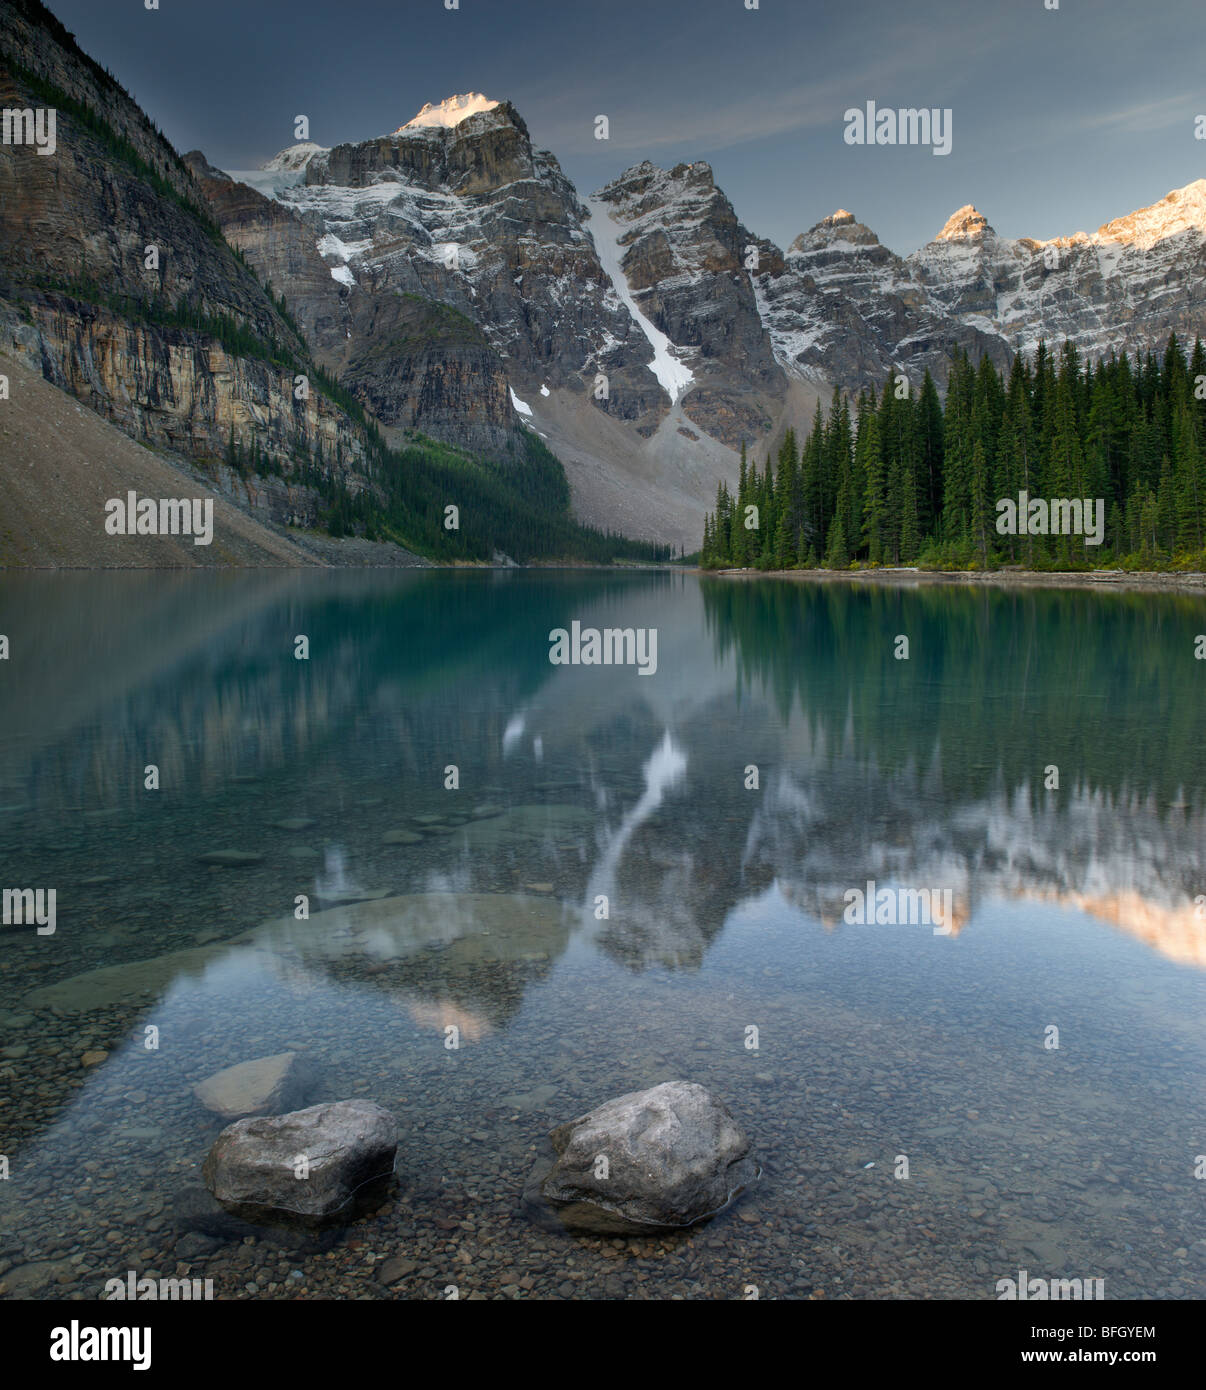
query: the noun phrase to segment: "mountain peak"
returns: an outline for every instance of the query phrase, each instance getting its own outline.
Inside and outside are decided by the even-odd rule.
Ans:
[[[594,197],[605,198],[616,196],[622,191],[626,194],[642,191],[653,185],[666,185],[675,182],[714,187],[714,178],[711,166],[706,161],[682,162],[667,170],[647,158],[625,170],[596,193]]]
[[[845,246],[872,248],[880,245],[877,235],[869,228],[858,222],[854,214],[843,208],[839,208],[796,238],[789,249],[792,253],[810,253],[818,251],[827,251]]]
[[[935,239],[940,241],[979,236],[993,230],[989,225],[986,218],[972,205],[968,203],[953,213]]]
[[[1206,234],[1206,179],[1199,179],[1179,189],[1173,190],[1157,203],[1107,223],[1099,228],[1093,239],[1133,244],[1147,248],[1164,239],[1192,228]]]
[[[395,134],[409,129],[437,127],[454,128],[470,116],[496,108],[500,103],[475,92],[459,95],[453,95],[436,104],[426,103],[416,116],[396,130]]]
[[[296,143],[282,150],[260,167],[265,172],[290,172],[303,170],[316,153],[326,153],[325,147],[311,141]]]

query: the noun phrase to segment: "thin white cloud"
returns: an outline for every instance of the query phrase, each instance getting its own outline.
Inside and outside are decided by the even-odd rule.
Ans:
[[[1179,95],[1086,115],[1076,125],[1081,130],[1095,130],[1118,128],[1137,133],[1142,133],[1166,129],[1181,123],[1190,130],[1195,115],[1203,105],[1200,93],[1196,96],[1188,91]]]

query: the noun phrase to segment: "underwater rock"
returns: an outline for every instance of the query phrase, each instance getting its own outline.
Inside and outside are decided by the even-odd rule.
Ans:
[[[332,887],[325,889],[319,889],[314,895],[316,901],[328,908],[333,908],[340,905],[377,901],[387,898],[390,893],[390,889],[377,889],[369,890],[352,888],[342,889]]]
[[[223,1069],[194,1086],[193,1094],[202,1105],[223,1119],[232,1120],[253,1116],[277,1114],[294,1109],[302,1104],[315,1079],[313,1070],[306,1058],[297,1052],[289,1051],[277,1055],[249,1060]]]
[[[199,862],[204,864],[225,867],[244,867],[261,863],[264,857],[261,853],[233,850],[216,850],[199,856]]]

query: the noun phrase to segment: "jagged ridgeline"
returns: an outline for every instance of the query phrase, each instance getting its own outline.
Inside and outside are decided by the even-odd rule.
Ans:
[[[0,107],[55,111],[54,157],[13,144],[0,147],[0,331],[40,374],[156,452],[200,466],[230,493],[280,492],[289,519],[332,532],[394,541],[436,559],[489,559],[497,549],[520,560],[665,560],[670,548],[582,526],[572,517],[568,484],[560,462],[530,429],[517,428],[484,451],[437,442],[413,430],[385,438],[365,403],[317,360],[289,309],[222,234],[189,167],[113,76],[88,57],[40,0],[0,0]],[[459,527],[446,526],[448,505],[457,507]],[[427,318],[439,324],[438,305]]]
[[[1162,814],[1206,779],[1206,761],[1196,703],[1184,697],[1185,669],[1151,659],[1153,650],[1181,651],[1188,669],[1202,624],[1202,599],[1189,595],[951,586],[898,587],[839,584],[802,585],[788,580],[741,584],[710,578],[703,586],[706,617],[718,657],[734,660],[739,690],[773,701],[783,721],[803,719],[813,748],[833,760],[854,758],[881,776],[916,779],[936,791],[958,787],[980,797],[1000,785],[1011,793],[1028,784],[1033,795],[1043,795],[1044,768],[1055,764],[1063,773],[1056,798],[1087,790],[1120,799],[1156,797]],[[1144,718],[1128,725],[1126,738],[1104,738],[1085,701],[1102,710],[1144,709]],[[908,660],[896,659],[895,633],[909,635]],[[935,700],[938,689],[958,694]]]
[[[1041,343],[1032,358],[1017,353],[1007,373],[999,372],[987,355],[975,366],[964,352],[954,356],[944,405],[927,370],[920,391],[909,391],[903,377],[889,376],[881,391],[864,390],[852,405],[835,390],[828,415],[818,411],[801,447],[791,431],[761,471],[743,455],[736,497],[722,484],[705,525],[700,563],[707,567],[795,568],[906,565],[936,568],[986,568],[1001,565],[1062,569],[1102,566],[1201,569],[1206,563],[1206,352],[1198,338],[1189,358],[1173,333],[1162,355],[1113,355],[1097,364],[1083,363],[1075,346],[1066,342],[1056,354]],[[1086,513],[1102,499],[1102,535],[999,533],[997,503],[1024,493],[1038,499],[1082,499]]]

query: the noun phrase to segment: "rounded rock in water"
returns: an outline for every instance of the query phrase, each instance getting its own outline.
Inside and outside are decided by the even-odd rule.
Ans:
[[[548,1225],[550,1214],[567,1230],[599,1234],[635,1235],[682,1229],[712,1217],[740,1194],[759,1174],[748,1140],[727,1108],[700,1085],[673,1080],[644,1091],[625,1094],[550,1132],[556,1159],[538,1161],[525,1187],[524,1203],[533,1219]]]
[[[317,1105],[275,1117],[242,1119],[224,1128],[212,1147],[201,1170],[208,1190],[227,1212],[244,1220],[317,1224],[349,1217],[392,1176],[397,1139],[397,1121],[389,1111],[369,1100],[348,1100]]]

